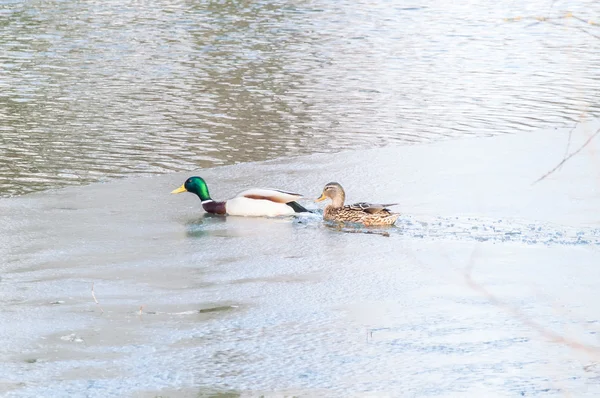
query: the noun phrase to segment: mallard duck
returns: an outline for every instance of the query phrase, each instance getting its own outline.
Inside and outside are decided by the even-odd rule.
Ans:
[[[241,192],[234,197],[225,201],[215,201],[210,197],[207,185],[204,179],[200,177],[195,176],[187,179],[183,185],[170,193],[175,194],[185,192],[190,192],[195,194],[200,198],[203,208],[207,213],[235,215],[240,216],[265,216],[270,217],[293,214],[308,211],[295,201],[303,196],[302,195],[285,191],[272,189],[261,189],[257,188],[251,189]]]
[[[332,200],[331,204],[327,205],[324,210],[323,218],[329,221],[361,223],[367,226],[393,225],[399,216],[399,213],[392,213],[387,207],[392,206],[397,204],[374,204],[362,202],[349,205],[344,205],[345,197],[345,191],[339,183],[335,182],[330,182],[324,188],[322,194],[316,201],[322,201],[328,198]]]

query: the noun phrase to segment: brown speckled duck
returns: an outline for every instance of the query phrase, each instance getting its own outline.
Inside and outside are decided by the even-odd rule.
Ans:
[[[374,204],[362,202],[344,206],[345,194],[344,190],[340,184],[336,182],[330,182],[324,188],[322,194],[316,201],[322,201],[328,198],[331,199],[331,203],[326,206],[323,214],[323,218],[329,221],[359,223],[369,226],[388,226],[394,224],[400,214],[391,212],[387,207],[392,206],[397,204]]]

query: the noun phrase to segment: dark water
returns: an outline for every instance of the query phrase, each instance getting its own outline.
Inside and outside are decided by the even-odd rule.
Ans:
[[[548,1],[479,1],[313,1],[197,2],[161,0],[149,3],[126,1],[4,1],[0,5],[0,196],[10,196],[50,188],[133,175],[145,175],[309,153],[381,146],[389,143],[426,141],[458,136],[509,133],[564,125],[598,112],[597,89],[600,83],[600,28],[585,22],[600,15],[600,2]],[[551,21],[505,21],[516,16],[551,17]],[[568,10],[578,18],[563,18]]]

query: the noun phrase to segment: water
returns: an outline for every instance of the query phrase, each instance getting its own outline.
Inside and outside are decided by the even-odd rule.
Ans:
[[[600,128],[598,120],[583,123],[571,134],[563,127],[598,114],[597,90],[600,74],[599,27],[585,22],[600,15],[599,2],[538,1],[462,2],[318,1],[191,2],[159,0],[151,3],[114,1],[0,2],[0,385],[0,395],[10,397],[126,397],[241,395],[337,396],[599,396],[598,225],[598,138],[550,177],[531,185]],[[303,193],[314,215],[289,220],[204,216],[194,195],[169,195],[192,171],[206,178],[215,199],[225,199],[248,187],[275,187]],[[399,202],[400,220],[391,230],[336,228],[323,223],[312,199],[332,179],[344,185],[349,201]],[[519,16],[550,16],[550,21],[504,19]],[[576,18],[562,18],[570,10]]]
[[[453,137],[514,133],[569,124],[599,112],[596,91],[600,77],[600,43],[597,26],[584,23],[600,15],[599,2],[547,1],[448,2],[322,1],[191,2],[166,0],[149,3],[114,1],[67,2],[63,1],[1,2],[0,8],[0,197],[134,175],[146,175],[303,154],[437,140]],[[554,18],[544,23],[529,19],[513,22],[504,19],[521,16]],[[563,17],[568,10],[585,21]]]

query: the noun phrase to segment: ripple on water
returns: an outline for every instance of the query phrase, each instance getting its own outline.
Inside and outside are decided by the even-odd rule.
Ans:
[[[357,1],[297,3],[262,1],[247,3],[184,3],[165,0],[135,7],[118,2],[51,3],[30,8],[27,3],[11,2],[0,10],[6,23],[0,28],[0,41],[4,42],[3,74],[0,78],[0,165],[0,197],[132,175],[145,175],[309,153],[437,140],[450,137],[512,133],[571,123],[583,114],[599,112],[595,94],[600,71],[600,41],[590,36],[596,26],[563,17],[565,11],[539,0],[523,4],[505,1],[478,4],[427,2],[418,6],[394,7],[387,2]],[[600,14],[600,2],[563,4],[584,21]],[[554,19],[549,22],[511,21],[506,18],[544,15]]]
[[[511,242],[532,245],[569,245],[596,246],[600,245],[600,228],[594,227],[570,227],[549,223],[504,219],[488,219],[477,217],[424,217],[416,218],[409,216],[400,216],[393,227],[365,227],[359,224],[351,225],[327,224],[322,224],[316,215],[297,218],[296,223],[328,228],[334,231],[349,233],[360,233],[380,235],[385,237],[398,236],[420,239],[429,239],[460,240],[484,242]],[[317,210],[316,214],[321,214]]]

